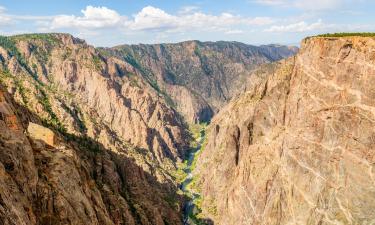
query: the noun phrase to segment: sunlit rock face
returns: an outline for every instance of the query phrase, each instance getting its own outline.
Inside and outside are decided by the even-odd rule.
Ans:
[[[296,54],[299,48],[293,47],[276,45],[254,46],[236,42],[211,42],[187,41],[174,44],[136,45],[125,45],[103,50],[106,53],[125,60],[141,70],[144,76],[156,81],[159,88],[169,96],[176,106],[177,110],[182,114],[187,122],[206,122],[235,96],[244,90],[244,82],[254,69],[262,64],[276,61]]]
[[[37,124],[30,122],[28,126],[27,131],[31,138],[42,141],[47,144],[51,146],[54,146],[56,143],[56,139],[55,135],[53,131],[47,128]]]
[[[375,222],[375,191],[373,171],[375,159],[375,71],[375,42],[374,38],[356,37],[344,38],[310,38],[302,41],[301,50],[297,56],[260,69],[253,76],[247,86],[248,91],[233,101],[214,117],[208,131],[206,147],[199,159],[194,173],[199,177],[203,198],[203,214],[219,225],[272,224],[371,224]]]

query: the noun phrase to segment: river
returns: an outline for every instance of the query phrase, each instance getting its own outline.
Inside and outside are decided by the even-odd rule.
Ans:
[[[195,225],[195,224],[189,216],[193,214],[194,214],[195,204],[194,205],[194,200],[200,197],[200,195],[189,188],[189,185],[193,180],[192,168],[195,158],[199,156],[200,151],[202,150],[202,146],[205,138],[204,139],[205,133],[205,128],[203,125],[200,129],[199,136],[196,140],[197,146],[190,151],[186,160],[187,160],[186,166],[184,170],[187,175],[184,181],[183,181],[181,185],[181,189],[186,196],[189,196],[190,200],[185,203],[183,211],[183,224],[186,225]]]

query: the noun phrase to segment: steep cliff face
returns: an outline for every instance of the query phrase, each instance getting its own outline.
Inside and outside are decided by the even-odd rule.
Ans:
[[[106,150],[103,146],[93,141],[83,142],[82,138],[73,139],[41,126],[42,122],[39,117],[15,102],[0,85],[0,204],[0,223],[12,225],[87,224],[107,225],[124,224],[132,225],[139,224],[181,224],[180,214],[168,200],[172,194],[171,185],[157,181],[154,176],[135,163],[127,154],[131,147],[120,149],[116,152]]]
[[[10,95],[5,100],[10,107],[0,108],[7,126],[2,125],[2,154],[4,169],[10,164],[11,171],[3,171],[3,179],[8,179],[0,193],[12,193],[10,197],[1,195],[6,204],[1,204],[2,214],[0,218],[6,224],[59,224],[92,224],[181,224],[180,207],[181,198],[177,193],[177,185],[175,177],[176,165],[183,157],[188,146],[189,137],[185,124],[173,108],[168,105],[165,96],[157,91],[140,75],[140,71],[131,65],[118,59],[104,56],[81,40],[65,34],[46,34],[44,35],[26,35],[0,38],[0,81]],[[60,145],[49,148],[36,145],[23,132],[30,120],[50,129],[62,140]],[[35,114],[34,118],[19,122],[18,112],[21,107],[27,115]],[[19,132],[13,135],[11,131],[13,121]],[[45,139],[49,143],[53,143],[53,139]],[[81,150],[90,150],[88,153]]]
[[[226,104],[234,96],[238,93],[243,91],[243,81],[250,73],[254,69],[261,64],[273,62],[295,54],[298,49],[294,47],[272,45],[256,47],[236,42],[209,42],[190,41],[174,44],[142,45],[126,45],[104,50],[107,54],[116,56],[140,68],[144,75],[155,82],[161,90],[171,97],[177,108],[182,114],[188,122],[200,122],[209,121],[214,114]]]
[[[117,138],[132,144],[138,147],[150,150],[155,159],[160,162],[167,157],[175,161],[183,155],[186,148],[185,128],[177,113],[167,105],[163,97],[145,82],[139,74],[138,70],[125,62],[112,58],[107,58],[99,54],[93,47],[89,46],[83,41],[64,34],[47,34],[45,35],[28,35],[12,37],[8,43],[14,47],[4,47],[0,49],[3,66],[2,80],[12,94],[23,104],[46,120],[69,133],[78,134],[85,134],[94,139],[98,140],[109,148]]]
[[[374,127],[375,115],[375,89],[373,85],[375,78],[375,39],[370,37],[320,38],[305,38],[298,56],[257,71],[252,77],[246,92],[223,109],[213,120],[208,129],[207,141],[203,152],[197,161],[195,172],[203,199],[203,215],[212,219],[217,225],[245,224],[374,224],[375,190],[373,173],[375,158],[375,131]]]

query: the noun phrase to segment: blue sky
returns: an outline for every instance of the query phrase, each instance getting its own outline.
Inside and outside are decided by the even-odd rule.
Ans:
[[[111,46],[123,44],[178,42],[188,40],[216,41],[220,40],[237,41],[256,45],[273,43],[297,45],[303,37],[320,33],[337,32],[375,31],[375,1],[371,0],[225,0],[197,0],[163,1],[139,0],[135,1],[123,0],[93,0],[66,0],[62,1],[40,0],[27,1],[23,0],[0,0],[0,35],[10,35],[23,33],[66,32],[84,39],[90,44],[97,46]]]

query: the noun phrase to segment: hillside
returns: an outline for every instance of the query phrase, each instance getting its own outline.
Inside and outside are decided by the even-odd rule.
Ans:
[[[1,101],[0,114],[1,134],[0,141],[1,145],[0,160],[2,165],[1,202],[0,219],[7,224],[181,224],[180,214],[182,198],[177,192],[178,186],[176,179],[177,165],[184,157],[190,138],[186,125],[174,109],[169,106],[163,97],[141,76],[139,71],[128,63],[102,55],[94,48],[83,41],[66,34],[35,34],[0,38],[0,61]],[[30,121],[51,130],[58,137],[60,145],[52,146],[36,141],[27,130]]]

